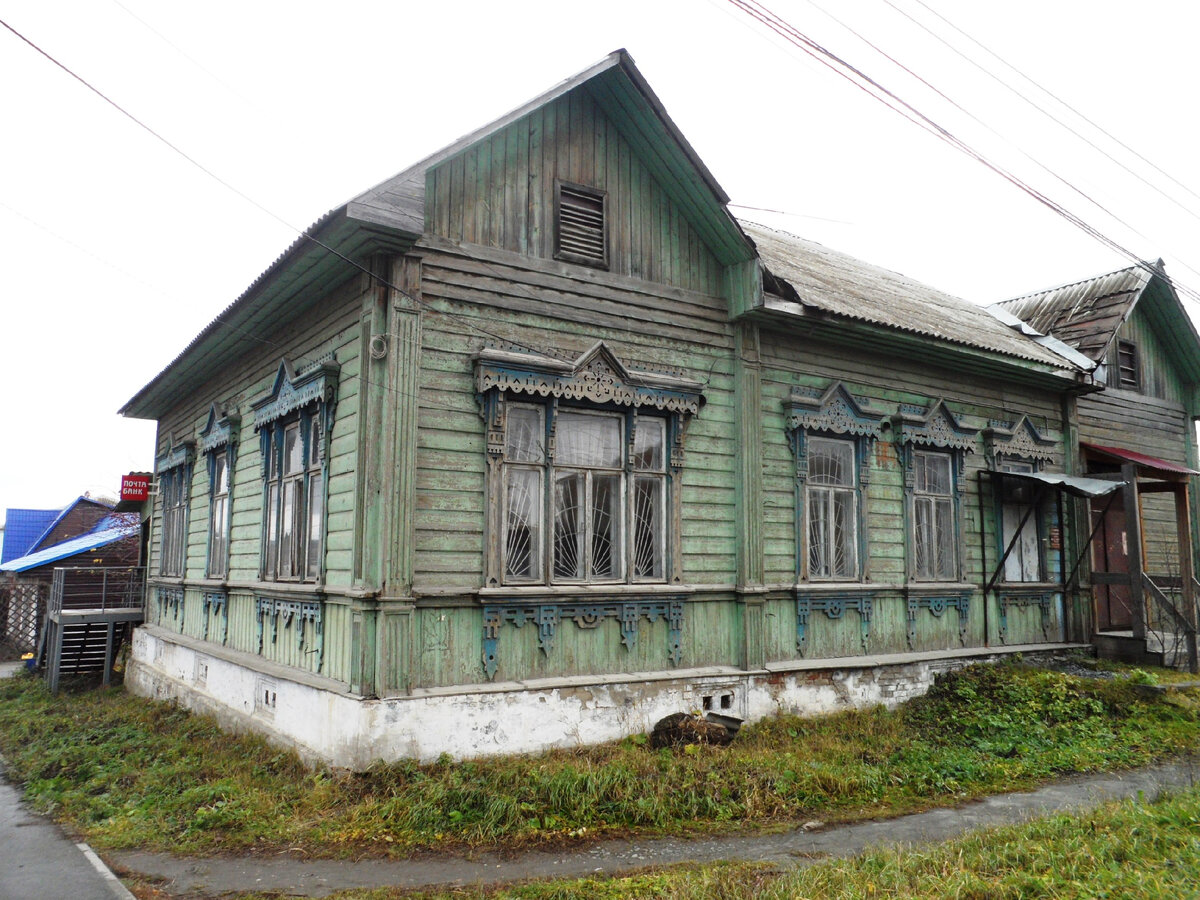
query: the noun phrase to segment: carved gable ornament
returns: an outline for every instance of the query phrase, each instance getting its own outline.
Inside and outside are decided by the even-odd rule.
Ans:
[[[975,452],[979,429],[969,425],[952,411],[943,399],[938,398],[926,409],[904,404],[898,413],[892,416],[891,421],[896,441],[903,445],[915,445],[947,449],[954,449],[969,453]]]
[[[702,383],[673,374],[662,374],[630,369],[620,362],[604,342],[600,340],[571,363],[540,354],[490,348],[482,349],[476,358],[477,391],[483,396],[494,390],[508,394],[589,402],[639,408],[645,407],[681,414],[696,415],[703,404]]]
[[[1053,459],[1055,447],[1057,443],[1054,439],[1044,437],[1027,417],[1023,415],[1012,427],[993,426],[984,430],[983,434],[988,460],[994,465],[999,456],[1047,462]]]
[[[215,403],[210,406],[210,410],[205,425],[199,434],[199,450],[203,453],[211,452],[235,443],[238,430],[241,422],[240,417],[235,413],[219,414]]]
[[[824,391],[794,387],[788,402],[787,428],[792,431],[799,429],[843,435],[852,435],[880,439],[885,416],[853,396],[841,381],[831,383]]]
[[[334,404],[340,367],[332,353],[297,374],[287,358],[282,360],[270,391],[252,404],[254,426],[256,430],[314,402],[323,402],[329,410]]]

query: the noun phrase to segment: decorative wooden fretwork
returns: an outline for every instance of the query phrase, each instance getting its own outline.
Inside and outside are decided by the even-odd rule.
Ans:
[[[184,623],[184,590],[180,588],[174,588],[158,587],[156,593],[160,625],[165,623],[169,613],[172,624],[182,632]]]
[[[859,614],[861,642],[865,653],[869,646],[874,601],[873,594],[856,590],[852,592],[834,594],[798,592],[796,596],[796,608],[797,618],[796,633],[797,649],[800,656],[805,655],[807,644],[807,631],[811,615],[815,611],[824,613],[828,619],[835,620],[841,619],[847,609],[855,609]]]
[[[620,362],[604,342],[600,340],[571,363],[539,354],[486,348],[479,352],[476,363],[477,389],[482,398],[494,390],[500,393],[638,408],[644,407],[686,415],[697,415],[703,403],[702,383],[674,374],[663,374],[629,369]]]
[[[196,444],[190,440],[176,440],[172,434],[168,434],[167,444],[168,448],[166,452],[155,460],[155,472],[160,474],[168,470],[182,466],[186,467],[186,477],[190,479],[191,467],[194,461]]]
[[[537,623],[540,650],[548,657],[553,652],[558,628],[563,620],[572,620],[579,629],[593,630],[607,620],[616,619],[620,623],[622,642],[628,650],[636,645],[639,620],[645,619],[652,623],[662,619],[668,624],[667,657],[673,665],[679,665],[682,655],[683,601],[679,599],[658,600],[628,601],[596,603],[503,603],[486,605],[483,610],[483,665],[489,679],[494,676],[498,666],[499,636],[501,627],[507,623],[520,628],[530,622]]]
[[[228,639],[229,611],[227,594],[223,591],[205,591],[202,596],[202,601],[204,613],[204,632],[203,636],[205,640],[210,640],[210,624],[213,615],[220,615],[222,619],[222,630],[221,643],[226,644]]]
[[[1027,416],[1023,415],[1013,424],[993,423],[983,431],[986,457],[991,468],[998,468],[1000,459],[1012,459],[1030,461],[1034,464],[1052,461],[1057,441],[1042,435]]]
[[[910,649],[915,649],[918,611],[926,608],[933,617],[941,618],[948,609],[956,609],[958,616],[958,631],[960,643],[965,647],[968,636],[970,605],[970,593],[965,591],[953,593],[922,596],[907,596],[907,641]]]
[[[306,651],[306,623],[311,623],[316,646],[307,645],[308,652],[316,652],[318,656],[317,671],[321,671],[323,667],[324,636],[323,627],[323,603],[317,600],[301,601],[264,597],[256,597],[256,608],[258,651],[261,655],[265,646],[267,620],[270,620],[270,642],[276,644],[280,629],[293,628],[298,650]]]
[[[911,489],[913,481],[912,457],[911,448],[916,447],[951,450],[967,454],[975,452],[979,429],[966,424],[964,420],[950,409],[943,399],[936,399],[926,408],[907,404],[901,406],[900,411],[890,418],[896,442],[904,448],[906,460],[905,471],[906,486]],[[965,489],[965,466],[956,466],[959,491]]]
[[[795,476],[798,482],[804,482],[808,476],[806,433],[857,438],[859,465],[859,485],[866,485],[869,481],[870,447],[874,441],[881,438],[885,419],[884,415],[853,395],[842,382],[832,382],[823,390],[793,387],[787,406],[787,427],[796,467]]]
[[[233,448],[236,444],[238,431],[241,419],[235,412],[219,413],[215,403],[210,406],[205,426],[199,433],[198,447],[201,453],[211,453],[224,447],[229,447],[232,465]]]
[[[297,373],[287,358],[282,360],[270,391],[252,404],[255,428],[260,429],[263,425],[281,418],[312,403],[319,402],[331,408],[336,398],[336,389],[340,367],[331,353]]]
[[[998,632],[1001,642],[1007,643],[1008,637],[1008,609],[1013,608],[1024,608],[1034,606],[1039,606],[1041,627],[1044,640],[1049,640],[1051,621],[1051,607],[1053,600],[1053,594],[1049,592],[1002,592],[998,596],[998,607],[999,611]]]

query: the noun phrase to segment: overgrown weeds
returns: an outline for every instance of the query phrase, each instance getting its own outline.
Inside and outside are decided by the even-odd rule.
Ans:
[[[698,747],[653,751],[639,737],[599,747],[479,761],[380,764],[359,775],[307,769],[294,757],[252,737],[231,737],[206,718],[112,690],[50,695],[31,677],[0,683],[0,747],[12,778],[25,784],[28,798],[105,848],[141,847],[191,853],[299,848],[312,855],[404,855],[416,849],[576,842],[611,833],[679,834],[776,827],[813,818],[835,821],[904,812],[1034,783],[1062,773],[1122,768],[1193,750],[1200,735],[1200,708],[1190,694],[1146,695],[1131,678],[1083,679],[1021,666],[978,666],[939,679],[927,696],[895,712],[878,708],[815,718],[780,716],[746,727],[730,748]]]

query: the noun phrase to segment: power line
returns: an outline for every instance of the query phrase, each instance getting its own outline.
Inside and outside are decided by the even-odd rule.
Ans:
[[[853,85],[903,116],[910,121],[969,156],[1096,240],[1150,274],[1157,274],[1155,267],[1128,248],[1089,224],[1071,211],[1003,167],[995,163],[860,69],[804,34],[756,0],[728,0],[735,6],[773,31],[791,42]],[[1173,284],[1192,299],[1200,301],[1200,293],[1173,280]]]

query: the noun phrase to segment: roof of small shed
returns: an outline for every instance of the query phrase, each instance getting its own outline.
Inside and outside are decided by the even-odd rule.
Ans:
[[[1031,361],[1062,370],[1080,370],[1065,354],[1045,345],[1046,341],[1008,324],[984,308],[905,276],[787,233],[744,222],[743,228],[756,244],[764,267],[770,275],[786,283],[795,293],[794,301],[803,308],[1014,358]]]

